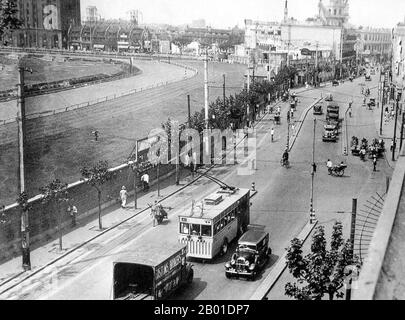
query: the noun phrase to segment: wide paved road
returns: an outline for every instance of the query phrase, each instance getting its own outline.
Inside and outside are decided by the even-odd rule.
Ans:
[[[134,148],[136,139],[147,137],[150,130],[161,127],[161,123],[169,118],[176,119],[180,122],[185,122],[187,118],[187,95],[191,95],[191,109],[192,113],[203,108],[204,103],[203,72],[203,62],[181,62],[196,68],[200,71],[197,76],[187,80],[148,90],[107,102],[53,116],[29,120],[27,126],[27,184],[29,196],[37,195],[39,188],[58,178],[68,183],[80,180],[79,168],[100,160],[107,160],[111,166],[116,166],[126,162],[127,158]],[[10,204],[14,202],[17,196],[17,129],[15,124],[0,126],[0,141],[12,141],[12,144],[0,145],[0,198],[2,204]],[[209,65],[210,96],[211,102],[222,95],[222,79],[222,75],[226,74],[227,95],[239,92],[243,84],[243,74],[246,68],[241,65],[236,65],[213,63]],[[99,142],[95,143],[92,132],[96,130],[100,132]],[[154,73],[155,79],[159,76]]]
[[[282,254],[292,238],[297,235],[308,220],[310,189],[310,172],[312,157],[313,115],[309,112],[291,154],[291,169],[281,168],[279,162],[286,140],[285,107],[283,107],[283,124],[276,127],[276,141],[271,144],[268,132],[273,124],[267,117],[258,127],[258,169],[250,176],[239,176],[235,174],[235,167],[224,167],[215,169],[214,174],[229,184],[248,188],[254,180],[259,193],[252,198],[251,223],[265,224],[270,234],[270,241],[273,252],[271,262],[255,282],[226,279],[224,275],[224,264],[232,253],[208,263],[193,262],[195,270],[195,279],[192,285],[177,295],[175,299],[248,299]],[[34,277],[21,288],[8,293],[4,298],[77,299],[108,299],[111,287],[112,271],[112,263],[120,251],[135,249],[146,241],[173,243],[177,242],[177,214],[182,213],[190,208],[191,200],[199,200],[218,187],[214,184],[203,180],[163,204],[175,207],[170,213],[170,221],[153,229],[147,212],[107,237],[102,237],[69,258],[57,264],[53,274],[51,270]],[[379,172],[373,174],[370,161],[363,163],[358,158],[342,156],[340,143],[324,143],[321,139],[321,121],[324,117],[319,117],[316,132],[316,160],[318,167],[315,183],[315,209],[321,224],[336,220],[347,220],[351,207],[351,198],[358,198],[360,207],[376,191],[384,190],[385,174],[391,174],[384,161],[379,160]],[[369,139],[376,134],[372,114],[361,108],[355,96],[354,117],[351,121],[350,135],[363,135]],[[358,83],[347,83],[337,88],[324,88],[322,92],[334,91],[335,100],[342,101],[342,108],[347,106],[348,96],[356,95],[359,90]],[[328,157],[336,162],[343,159],[350,165],[344,178],[337,178],[328,175],[324,163]],[[300,113],[321,95],[321,90],[313,90],[301,94]],[[47,286],[52,277],[55,287]]]

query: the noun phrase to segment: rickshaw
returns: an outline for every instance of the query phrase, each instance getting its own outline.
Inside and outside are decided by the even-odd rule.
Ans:
[[[359,143],[359,139],[357,137],[353,136],[351,142],[351,152],[353,156],[359,156],[360,152]]]
[[[158,204],[154,207],[156,207],[156,211],[154,212],[155,218],[158,224],[162,223],[164,219],[168,219],[168,215],[166,210],[165,209],[161,204]],[[153,206],[149,204],[148,203],[149,207],[153,208]]]

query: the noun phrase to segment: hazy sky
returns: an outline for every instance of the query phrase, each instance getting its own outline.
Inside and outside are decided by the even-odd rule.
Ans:
[[[271,21],[278,21],[282,20],[285,0],[81,0],[82,16],[85,17],[85,10],[88,5],[96,5],[103,18],[125,18],[127,12],[131,9],[139,9],[143,14],[144,23],[155,23],[182,24],[189,23],[193,20],[204,18],[207,24],[216,27],[232,27],[236,25],[243,27],[243,19],[249,19]],[[404,21],[405,13],[405,0],[349,0],[350,23],[357,25],[393,28],[399,21]],[[318,0],[288,0],[289,16],[301,20],[316,15]],[[326,5],[330,0],[322,0]]]

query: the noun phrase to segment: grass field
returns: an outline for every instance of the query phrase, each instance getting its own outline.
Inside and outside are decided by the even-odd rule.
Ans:
[[[186,121],[187,113],[187,95],[191,95],[191,108],[192,112],[202,109],[204,104],[204,95],[203,62],[186,62],[192,66],[198,68],[199,74],[195,77],[184,81],[145,91],[94,106],[35,120],[29,123],[30,131],[43,134],[42,138],[29,141],[27,151],[29,160],[27,164],[27,185],[30,197],[38,194],[40,187],[45,185],[54,179],[58,178],[68,183],[74,182],[80,179],[79,169],[85,165],[89,165],[99,160],[108,160],[111,167],[124,163],[134,147],[136,139],[145,138],[151,129],[159,127],[169,117],[180,122]],[[0,146],[0,203],[10,204],[15,201],[17,193],[18,170],[17,157],[17,147],[13,145]],[[227,95],[239,92],[243,84],[243,75],[245,71],[245,67],[241,65],[217,64],[210,64],[209,70],[210,94],[210,101],[222,96],[222,74],[226,75]],[[100,134],[99,142],[94,142],[93,130],[98,130]],[[155,74],[156,81],[160,81],[159,74]]]
[[[104,63],[100,61],[86,61],[76,60],[61,62],[63,61],[46,61],[38,58],[30,57],[27,63],[33,70],[32,74],[28,72],[25,75],[26,84],[49,82],[87,76],[98,74],[105,74],[109,75],[117,73],[121,70],[120,65],[114,64]],[[5,90],[14,88],[17,83],[17,61],[8,59],[3,56],[0,59],[0,90]]]

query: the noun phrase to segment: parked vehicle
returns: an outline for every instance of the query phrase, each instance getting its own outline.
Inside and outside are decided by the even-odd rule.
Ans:
[[[332,94],[328,94],[325,98],[325,101],[333,101],[333,97]]]
[[[337,80],[333,80],[332,82],[332,86],[339,86],[339,81]]]
[[[365,75],[365,81],[371,81],[372,80],[371,75]]]
[[[373,98],[370,98],[369,101],[369,105],[375,107],[376,105],[376,101],[375,100],[377,99]]]
[[[248,231],[242,235],[238,242],[237,248],[230,261],[225,264],[225,274],[227,278],[238,277],[246,277],[250,280],[254,280],[257,275],[263,268],[268,261],[272,251],[269,245],[269,233],[265,231],[265,226],[257,225],[248,225]]]
[[[194,274],[192,265],[186,262],[187,246],[178,244],[170,245],[162,241],[159,245],[146,245],[131,251],[123,253],[113,264],[113,276],[112,299],[117,300],[160,300],[168,298],[177,290],[183,286],[192,282]]]

